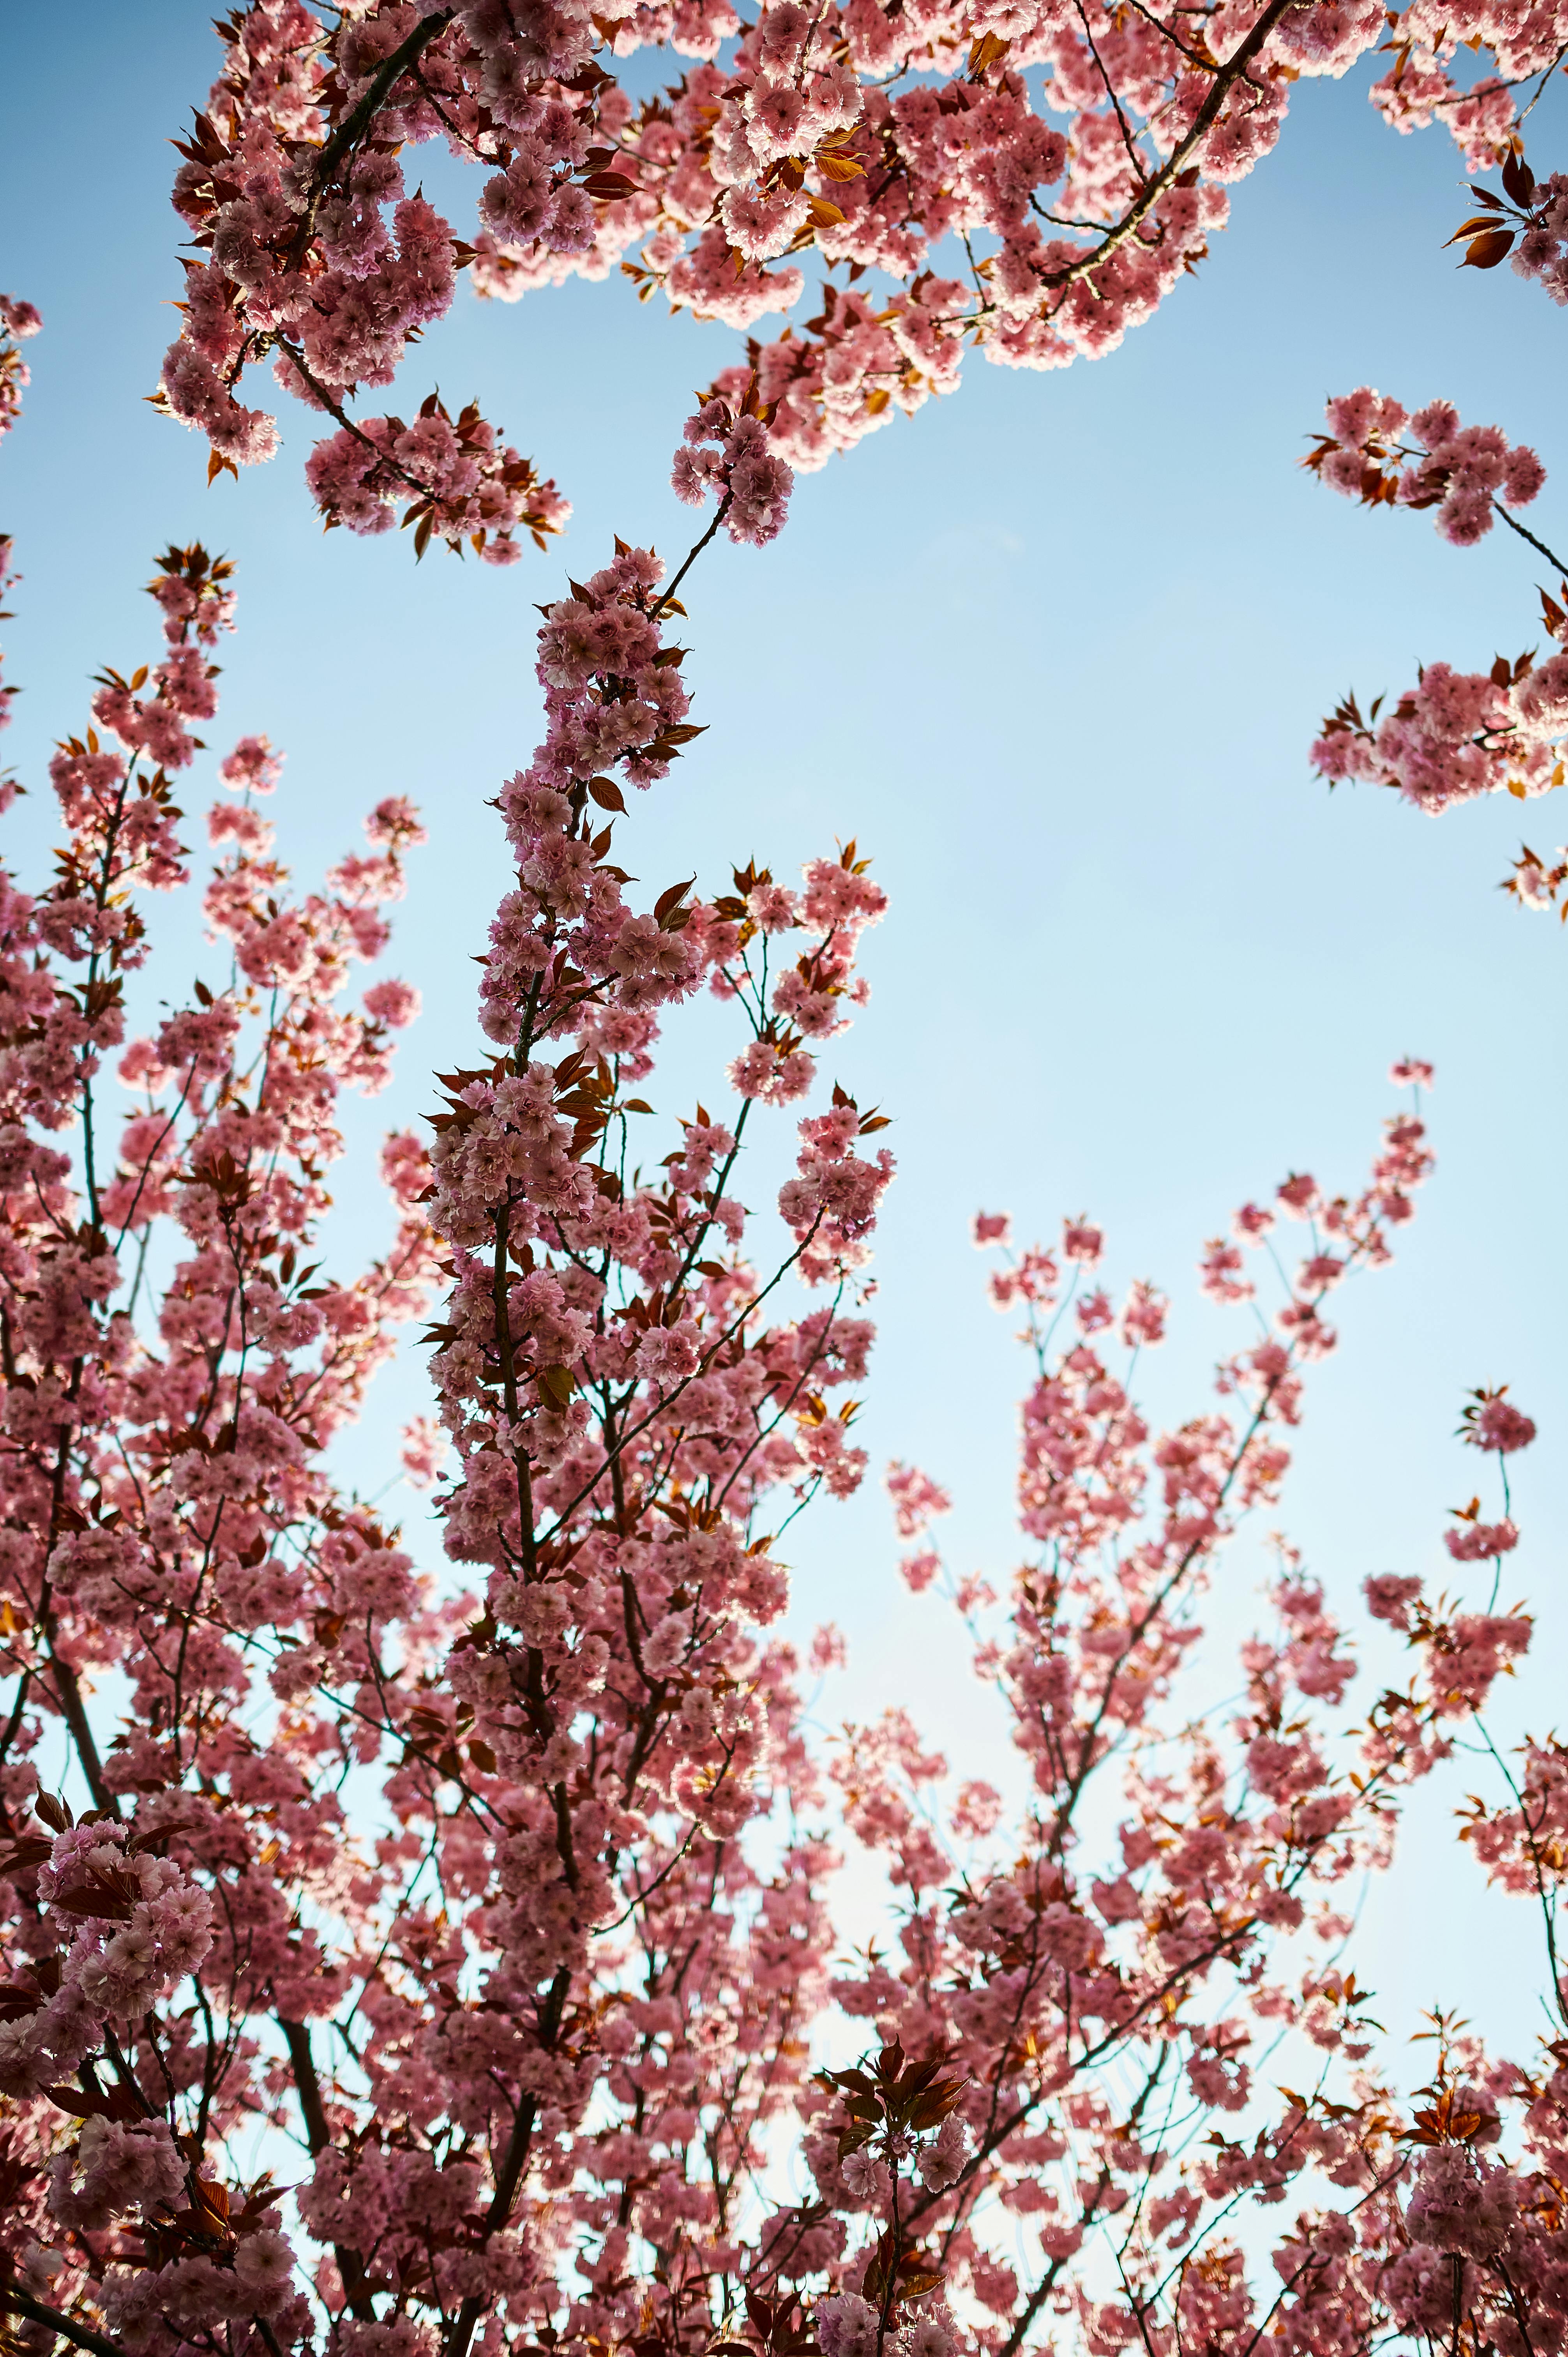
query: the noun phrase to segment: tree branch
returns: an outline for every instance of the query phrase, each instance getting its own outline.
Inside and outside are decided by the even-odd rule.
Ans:
[[[329,2147],[333,2140],[326,2115],[307,2028],[303,2022],[291,2019],[280,2013],[276,2016],[287,2046],[309,2150],[313,2157]],[[375,2321],[376,2310],[365,2284],[363,2255],[350,2246],[334,2245],[334,2255],[351,2310],[359,2319]]]
[[[357,145],[399,78],[415,61],[433,38],[450,23],[456,10],[448,6],[427,15],[381,66],[367,91],[325,145],[312,170],[310,197],[295,243],[301,253],[311,237],[318,203],[343,157]]]
[[[651,610],[650,619],[657,623],[664,610],[673,602],[678,588],[697,558],[712,541],[729,511],[733,498],[733,491],[726,490],[716,512],[707,529],[689,552],[664,595]]]
[[[1492,502],[1493,511],[1504,523],[1540,553],[1563,576],[1568,576],[1568,564],[1513,517],[1500,502],[1494,499]]]
[[[122,2346],[93,2329],[35,2299],[13,2282],[0,2284],[0,2298],[16,2314],[36,2324],[42,2325],[82,2349],[97,2352],[97,2357],[124,2357]]]
[[[1133,204],[1096,248],[1058,270],[1045,274],[1044,284],[1053,288],[1063,287],[1100,265],[1133,234],[1167,188],[1171,186],[1215,122],[1234,83],[1241,79],[1294,0],[1273,0],[1237,51],[1220,67],[1193,124],[1162,168],[1146,183]]]

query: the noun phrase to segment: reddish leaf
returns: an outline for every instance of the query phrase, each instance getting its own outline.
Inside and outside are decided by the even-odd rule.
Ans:
[[[48,2099],[59,2108],[79,2118],[102,2117],[124,2123],[137,2120],[145,2116],[142,2107],[127,2088],[118,2085],[106,2092],[58,2085],[46,2089]]]
[[[1535,176],[1521,154],[1511,152],[1502,167],[1501,175],[1505,191],[1514,203],[1522,207],[1529,205],[1535,190]]]
[[[1510,230],[1494,229],[1476,237],[1468,247],[1461,265],[1487,269],[1494,268],[1506,257],[1514,242],[1516,232]]]

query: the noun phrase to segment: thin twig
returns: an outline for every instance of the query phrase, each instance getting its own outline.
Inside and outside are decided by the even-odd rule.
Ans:
[[[1568,576],[1568,564],[1513,517],[1503,505],[1494,499],[1492,503],[1494,513],[1513,531],[1546,558],[1561,576]]]
[[[1213,83],[1190,128],[1163,167],[1144,186],[1133,203],[1096,248],[1060,268],[1044,274],[1045,285],[1059,289],[1100,265],[1133,233],[1165,189],[1171,186],[1215,122],[1233,84],[1243,77],[1294,0],[1272,0],[1237,51],[1219,68]]]
[[[726,490],[716,512],[705,532],[690,551],[663,596],[651,610],[650,619],[657,622],[665,609],[673,600],[679,587],[696,559],[712,541],[726,516],[733,501],[733,490]]]

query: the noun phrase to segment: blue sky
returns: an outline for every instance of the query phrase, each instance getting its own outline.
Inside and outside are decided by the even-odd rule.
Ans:
[[[1568,541],[1563,315],[1508,273],[1458,273],[1441,242],[1462,215],[1458,155],[1441,134],[1396,138],[1366,104],[1366,72],[1297,88],[1280,151],[1234,193],[1234,221],[1202,271],[1107,362],[1040,377],[972,364],[961,392],[800,483],[787,533],[767,553],[714,547],[692,583],[689,673],[708,733],[634,816],[630,864],[651,885],[757,856],[782,872],[851,833],[872,852],[894,905],[869,951],[874,1002],[831,1063],[844,1083],[893,1114],[899,1169],[878,1252],[882,1340],[863,1422],[874,1463],[912,1455],[955,1492],[949,1548],[958,1567],[1009,1570],[1015,1403],[1026,1372],[966,1238],[975,1205],[1007,1205],[1026,1232],[1088,1207],[1109,1229],[1112,1276],[1152,1275],[1175,1294],[1173,1340],[1143,1370],[1151,1411],[1177,1419],[1203,1405],[1211,1360],[1243,1333],[1196,1298],[1196,1253],[1238,1202],[1297,1168],[1356,1184],[1391,1102],[1386,1066],[1408,1049],[1435,1060],[1438,1173],[1395,1266],[1343,1297],[1339,1357],[1316,1372],[1283,1522],[1347,1610],[1368,1571],[1440,1569],[1443,1516],[1477,1485],[1452,1437],[1466,1388],[1507,1380],[1543,1429],[1520,1479],[1519,1578],[1541,1617],[1537,1655],[1501,1725],[1549,1721],[1561,1649],[1568,1375],[1561,1345],[1565,958],[1560,927],[1523,916],[1494,888],[1519,841],[1519,806],[1505,801],[1427,821],[1363,790],[1328,793],[1306,770],[1316,722],[1346,689],[1398,688],[1423,658],[1477,666],[1536,641],[1535,560],[1507,533],[1455,553],[1418,516],[1360,515],[1295,467],[1327,394],[1369,381],[1413,405],[1438,393],[1539,447],[1552,477],[1531,519],[1549,542]],[[154,611],[138,592],[161,545],[199,535],[239,560],[241,631],[225,651],[220,746],[253,728],[288,750],[281,845],[308,877],[357,838],[360,813],[387,791],[412,793],[430,820],[391,959],[425,995],[395,1089],[349,1119],[361,1147],[429,1103],[428,1076],[472,1046],[473,965],[497,891],[499,832],[485,800],[536,741],[532,604],[602,559],[613,532],[679,553],[693,535],[667,474],[691,391],[734,354],[729,334],[636,305],[618,283],[457,309],[412,356],[396,399],[474,393],[576,504],[567,543],[504,574],[316,528],[299,476],[309,422],[285,408],[282,459],[208,490],[202,445],[147,408],[179,288],[167,140],[206,91],[217,53],[204,5],[8,12],[0,48],[0,282],[45,311],[25,421],[0,456],[0,513],[25,576],[5,635],[7,677],[25,686],[5,758],[38,786],[49,742],[81,721],[90,673],[152,651]],[[903,1595],[885,1498],[872,1486],[848,1509],[820,1508],[790,1534],[800,1627],[832,1615],[851,1637],[852,1668],[823,1703],[834,1717],[906,1702],[964,1773],[998,1773],[998,1729],[935,1601]],[[1399,1887],[1370,1900],[1360,1970],[1395,2029],[1434,1996],[1519,2029],[1538,1975],[1533,1932],[1452,1854],[1444,1813],[1481,1772],[1467,1768],[1421,1801]],[[680,1113],[734,1049],[707,1007],[679,1023],[653,1101]],[[419,1392],[415,1370],[395,1376],[349,1459],[367,1490]],[[51,834],[47,785],[8,821],[11,859],[36,876]],[[380,1206],[342,1175],[335,1234],[346,1256],[380,1232]],[[1563,161],[1568,110],[1553,93],[1532,118],[1537,168]],[[202,954],[192,915],[170,911],[173,990]],[[1248,1625],[1255,1557],[1229,1572],[1219,1616]],[[1568,828],[1533,806],[1525,823],[1538,850]],[[438,158],[430,192],[471,205]]]

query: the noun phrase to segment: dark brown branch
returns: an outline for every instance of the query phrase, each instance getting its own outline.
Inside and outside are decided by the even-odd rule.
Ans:
[[[342,405],[317,378],[306,363],[302,349],[280,335],[276,342],[308,389],[343,430],[372,454],[377,463],[411,488],[422,500],[432,497],[430,487],[409,470],[388,450],[383,448],[349,416]]]
[[[1166,188],[1171,186],[1215,122],[1235,81],[1241,80],[1294,0],[1272,0],[1239,49],[1219,69],[1191,127],[1159,171],[1147,182],[1127,211],[1094,249],[1060,269],[1045,274],[1045,284],[1053,288],[1062,287],[1096,268],[1131,237]]]
[[[509,2222],[529,2155],[538,2106],[534,2094],[521,2095],[505,2156],[496,2175],[494,2197],[484,2219],[486,2235],[503,2229]],[[465,2357],[484,2308],[484,2299],[472,2296],[465,2298],[446,2341],[445,2357]],[[570,1973],[564,1969],[555,1974],[541,2021],[542,2040],[548,2050],[558,2033],[570,1985]]]
[[[674,600],[677,590],[696,559],[712,541],[729,511],[733,499],[733,492],[726,490],[717,511],[706,531],[691,549],[667,590],[651,611],[650,619],[657,622],[664,611]]]
[[[53,1631],[51,1612],[49,1632],[51,1648],[49,1666],[53,1683],[95,1805],[112,1819],[119,1819],[121,1813],[118,1797],[109,1789],[74,1671],[52,1651]]]
[[[41,2325],[85,2350],[98,2352],[98,2357],[124,2357],[122,2346],[93,2329],[33,2298],[12,2281],[0,2286],[0,2298],[16,2314],[36,2324]]]
[[[317,209],[340,162],[362,137],[398,79],[419,57],[433,38],[449,24],[456,11],[449,6],[434,12],[423,18],[403,42],[383,61],[366,91],[321,151],[312,170],[310,198],[295,243],[301,253],[313,232]]]
[[[1568,576],[1568,564],[1513,517],[1503,505],[1494,499],[1493,512],[1514,532],[1544,556],[1562,576]]]
[[[1129,161],[1141,185],[1147,176],[1144,159],[1140,155],[1119,96],[1111,80],[1094,39],[1081,0],[1076,0],[1076,9],[1090,51],[1115,114]]]
[[[306,2025],[278,2014],[277,2018],[286,2042],[309,2150],[313,2157],[328,2147],[333,2140],[327,2118]],[[365,2284],[364,2262],[360,2252],[349,2246],[334,2245],[334,2255],[351,2310],[358,2319],[373,2321],[377,2313]]]

